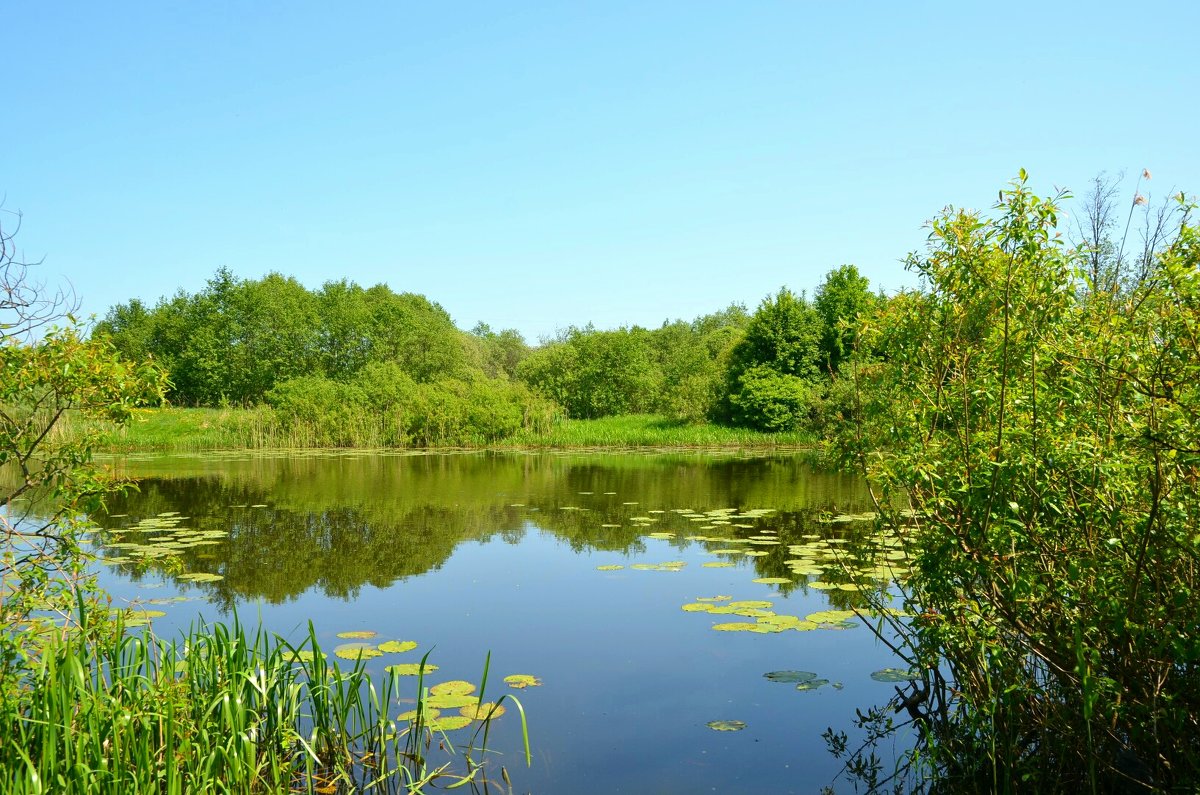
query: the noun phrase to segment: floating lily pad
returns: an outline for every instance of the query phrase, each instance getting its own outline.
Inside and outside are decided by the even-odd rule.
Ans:
[[[749,551],[744,552],[744,555],[748,557],[753,557],[766,556],[768,553],[764,551],[749,550]]]
[[[805,619],[818,623],[826,623],[831,624],[841,622],[854,617],[856,615],[853,611],[847,610],[827,610],[812,613],[807,615]]]
[[[764,678],[774,682],[787,683],[793,684],[812,681],[817,679],[819,675],[814,672],[795,670],[782,670],[778,671],[774,671],[763,674]]]
[[[470,682],[462,680],[452,680],[435,685],[429,689],[432,695],[465,695],[475,692],[476,686]]]
[[[357,631],[349,631],[337,633],[336,637],[343,639],[368,639],[376,637],[378,633],[374,631],[364,630]]]
[[[715,731],[720,731],[724,732],[733,731],[739,731],[745,729],[747,725],[745,722],[736,720],[719,720],[717,721],[711,721],[706,724],[707,727]]]
[[[422,665],[419,663],[403,663],[385,666],[385,671],[396,675],[405,676],[416,676],[420,674],[422,670]],[[426,673],[438,670],[438,666],[433,664],[426,663],[423,668]]]
[[[197,582],[216,582],[224,579],[224,575],[204,572],[195,572],[177,575],[177,579],[184,581]]]
[[[303,662],[312,662],[315,658],[314,652],[310,650],[299,650],[294,652],[284,651],[283,658],[286,662],[296,663]]]
[[[826,679],[815,679],[797,684],[795,689],[799,691],[812,691],[824,686],[830,684],[830,680]]]
[[[734,563],[723,561],[717,561],[715,562],[707,562],[702,564],[702,567],[711,568],[728,568],[735,567]]]
[[[458,730],[469,726],[472,722],[470,718],[459,715],[450,715],[446,716],[441,716],[425,725],[429,730],[442,732]]]
[[[478,703],[478,697],[470,694],[442,694],[440,695],[430,695],[426,700],[427,706],[436,707],[442,709],[457,709],[474,704]]]
[[[682,610],[686,612],[708,612],[713,610],[713,604],[704,602],[695,602],[682,605]]]
[[[499,717],[505,714],[506,710],[504,706],[493,702],[485,702],[480,704],[463,707],[460,712],[463,716],[473,720],[491,720]]]
[[[138,619],[150,619],[162,617],[166,615],[165,611],[150,609],[131,609],[127,615],[131,618]]]
[[[614,571],[621,570],[625,568],[623,565],[617,564],[609,564],[607,565],[596,566],[597,570],[602,571]]]
[[[408,721],[414,721],[418,716],[419,712],[416,708],[397,715],[397,720]],[[439,709],[428,707],[425,710],[425,716],[426,720],[436,719],[441,714]]]
[[[744,600],[740,601],[732,601],[728,603],[727,607],[731,607],[737,609],[746,609],[750,608],[767,609],[773,606],[772,602],[764,600]]]
[[[719,595],[711,597],[697,597],[695,601],[700,602],[720,602],[729,601],[732,597],[728,595]]]
[[[363,659],[370,659],[382,656],[382,654],[374,645],[367,643],[348,643],[337,646],[334,650],[334,655],[342,659],[352,660]]]
[[[914,681],[921,678],[919,673],[913,671],[895,668],[884,668],[870,674],[871,679],[880,682],[894,683],[897,682]]]
[[[414,641],[396,641],[387,641],[378,645],[378,651],[386,653],[401,653],[409,651],[417,647],[418,643]]]
[[[712,625],[712,629],[718,631],[756,631],[757,624],[748,622],[729,622]]]
[[[776,577],[763,577],[754,579],[753,582],[763,584],[788,584],[794,582],[790,578]]]
[[[523,689],[527,687],[540,686],[543,682],[535,676],[523,674],[515,674],[504,677],[503,681],[511,687],[515,689]]]

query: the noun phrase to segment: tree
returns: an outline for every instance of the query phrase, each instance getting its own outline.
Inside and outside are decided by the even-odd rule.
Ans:
[[[0,690],[14,686],[39,634],[27,630],[68,621],[78,606],[94,592],[80,545],[81,518],[114,485],[90,467],[90,455],[97,436],[92,421],[126,423],[135,404],[161,399],[165,383],[162,373],[150,364],[124,362],[105,339],[86,340],[69,311],[70,303],[61,293],[51,294],[29,281],[28,266],[15,258],[12,235],[0,228],[0,534]],[[65,433],[60,426],[69,418],[72,426]]]
[[[764,299],[748,323],[744,336],[730,351],[726,379],[726,397],[721,412],[723,418],[736,424],[763,430],[782,430],[799,428],[807,413],[799,409],[798,401],[812,392],[811,385],[821,374],[821,344],[823,324],[820,314],[802,295],[798,296],[784,287],[775,296]]]
[[[1184,216],[1173,244],[1154,259],[1154,278],[1121,290],[1077,291],[1088,253],[1068,247],[1056,231],[1059,200],[1033,196],[1022,175],[1003,195],[993,218],[954,209],[932,222],[929,252],[908,259],[923,281],[922,290],[901,295],[864,325],[865,342],[889,351],[888,359],[856,369],[859,413],[846,419],[841,450],[870,481],[883,520],[915,542],[914,576],[905,584],[912,623],[893,622],[905,659],[922,673],[902,700],[923,730],[922,769],[947,791],[1149,791],[1193,791],[1200,783],[1200,666],[1197,535],[1200,509],[1200,230]]]
[[[865,315],[875,304],[877,299],[869,290],[869,280],[861,276],[854,265],[844,265],[827,274],[815,297],[814,307],[822,319],[823,328],[820,346],[824,368],[829,372],[836,372],[847,356],[854,350],[857,340],[856,326],[859,315]]]

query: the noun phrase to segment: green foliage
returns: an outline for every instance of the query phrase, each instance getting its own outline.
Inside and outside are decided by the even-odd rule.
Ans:
[[[909,258],[924,287],[890,302],[860,328],[864,343],[886,353],[886,360],[851,368],[856,393],[839,432],[841,454],[869,477],[887,521],[915,537],[919,552],[909,598],[918,619],[901,631],[908,659],[926,672],[900,703],[927,730],[919,770],[954,791],[1110,791],[1151,782],[1156,789],[1185,791],[1200,785],[1200,668],[1197,525],[1200,521],[1200,233],[1184,219],[1177,240],[1157,258],[1152,276],[1127,293],[1089,291],[1077,300],[1080,258],[1055,233],[1058,205],[1028,192],[1023,174],[998,203],[994,219],[954,210],[932,222],[928,254]],[[893,508],[899,504],[916,512],[912,528]]]
[[[770,432],[808,430],[811,409],[817,387],[813,382],[793,375],[782,374],[765,365],[757,365],[744,370],[738,378],[736,386],[729,396],[730,418],[735,425]]]
[[[81,515],[98,503],[113,486],[88,466],[98,435],[94,429],[66,435],[58,427],[67,416],[76,416],[88,423],[126,423],[134,405],[161,399],[164,381],[161,373],[150,364],[131,364],[122,360],[105,341],[86,341],[63,304],[26,280],[26,266],[12,258],[12,238],[0,229],[0,698],[13,693],[42,644],[62,632],[77,605],[96,598],[94,583],[88,576],[80,546]]]
[[[715,413],[726,421],[764,431],[797,430],[803,426],[809,411],[805,404],[819,394],[814,386],[821,372],[821,343],[823,328],[821,316],[805,298],[782,288],[776,296],[765,298],[749,321],[744,335],[729,351],[724,400]]]
[[[571,328],[562,340],[548,345],[532,353],[517,369],[518,376],[525,382],[562,405],[571,417],[586,418],[645,412],[655,405],[661,386],[661,372],[655,367],[649,332],[640,328],[598,331],[589,327],[584,329]]]
[[[553,407],[522,385],[502,379],[477,378],[470,380],[450,378],[428,383],[417,383],[395,363],[371,363],[349,383],[342,383],[315,375],[282,382],[266,395],[285,434],[302,446],[334,447],[445,446],[483,446],[509,437],[520,431],[541,432],[555,416]]]
[[[857,341],[856,327],[859,316],[867,314],[879,300],[870,292],[868,279],[859,275],[856,266],[844,265],[828,273],[816,293],[814,307],[821,318],[823,326],[820,347],[823,360],[821,366],[831,372],[836,372],[846,358],[855,348]]]
[[[259,280],[241,280],[221,268],[199,294],[180,293],[149,311],[137,300],[114,307],[96,327],[94,336],[107,338],[125,357],[140,361],[152,356],[170,372],[169,399],[188,405],[250,404],[262,401],[276,385],[295,378],[314,376],[347,382],[370,363],[391,363],[416,382],[428,382],[447,377],[467,378],[491,360],[471,363],[472,341],[455,327],[444,309],[421,296],[408,293],[397,294],[382,284],[366,289],[345,281],[329,282],[318,292],[309,291],[294,279],[273,273]],[[521,340],[506,331],[496,345],[505,351],[496,366],[507,364],[508,350]]]
[[[260,630],[250,634],[235,620],[233,626],[196,626],[178,642],[168,643],[146,635],[120,635],[99,640],[86,633],[52,642],[20,697],[0,699],[0,791],[14,795],[53,792],[90,793],[233,793],[359,791],[418,793],[431,781],[468,783],[488,752],[478,744],[479,732],[456,751],[444,744],[436,751],[429,750],[435,734],[422,715],[423,679],[417,680],[418,713],[409,725],[398,727],[391,713],[401,685],[394,675],[373,680],[361,661],[345,670],[322,654],[312,627],[300,649]],[[503,696],[519,708],[526,763],[531,759],[524,710],[512,696]],[[432,758],[445,749],[445,760]],[[451,769],[459,761],[465,769]]]

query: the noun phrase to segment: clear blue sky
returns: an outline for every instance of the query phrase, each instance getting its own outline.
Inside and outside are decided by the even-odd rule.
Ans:
[[[532,342],[570,324],[654,326],[742,302],[752,307],[782,285],[811,291],[831,267],[853,262],[876,285],[890,290],[912,283],[899,261],[924,241],[923,223],[946,204],[985,208],[1022,166],[1041,193],[1061,184],[1081,192],[1100,170],[1134,175],[1151,168],[1150,193],[1200,192],[1197,49],[1200,3],[742,2],[236,2],[166,3],[10,2],[0,15],[5,55],[0,180],[5,209],[25,214],[18,242],[26,259],[42,259],[41,279],[71,281],[89,315],[136,296],[150,302],[179,290],[197,291],[220,265],[245,278],[279,270],[312,288],[337,277],[424,294],[443,305],[463,329],[479,321],[520,331]]]

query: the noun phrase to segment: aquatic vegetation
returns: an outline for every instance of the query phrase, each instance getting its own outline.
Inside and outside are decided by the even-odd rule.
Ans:
[[[542,681],[538,678],[534,676],[525,674],[513,674],[503,678],[504,682],[514,689],[523,689],[529,687],[533,687],[542,685]]]
[[[374,645],[363,642],[342,644],[334,648],[334,655],[339,658],[349,660],[370,659],[382,656],[382,653]]]
[[[358,630],[356,631],[350,631],[340,632],[336,634],[336,637],[343,639],[370,639],[376,637],[378,633],[374,631],[366,630]]]
[[[495,719],[500,717],[506,713],[506,708],[501,704],[493,702],[485,702],[467,706],[461,708],[460,713],[465,717],[471,720],[487,721]]]
[[[771,681],[776,682],[793,684],[817,680],[819,675],[814,672],[803,671],[797,670],[782,670],[778,671],[774,671],[763,674],[763,677]]]
[[[885,668],[876,671],[870,674],[870,678],[875,681],[890,683],[914,681],[921,679],[920,673],[915,671],[896,668]]]
[[[476,690],[476,686],[472,683],[464,680],[452,680],[434,685],[429,689],[430,694],[435,696],[446,695],[467,695],[472,693]]]
[[[626,567],[620,564],[606,564],[595,567],[599,571],[613,571],[622,570]]]
[[[425,672],[432,672],[438,670],[438,666],[430,663],[400,663],[386,666],[384,670],[392,674],[399,676],[418,676]]]
[[[746,728],[747,724],[745,722],[737,720],[718,720],[708,722],[706,726],[715,731],[727,732],[734,731],[740,731]]]
[[[394,640],[381,643],[376,647],[381,653],[403,653],[417,648],[418,644],[416,641],[397,641]]]

